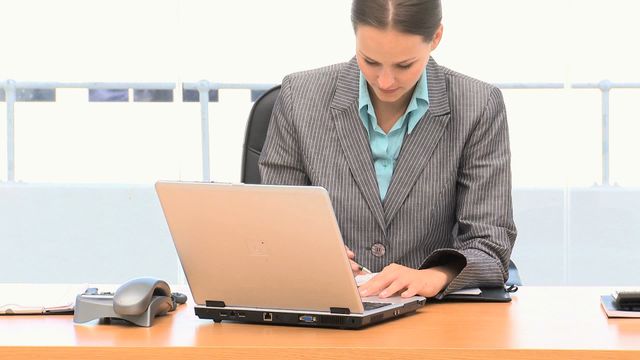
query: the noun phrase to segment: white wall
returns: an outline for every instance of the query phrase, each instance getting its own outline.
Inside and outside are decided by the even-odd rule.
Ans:
[[[86,186],[2,184],[0,188],[0,235],[2,246],[0,253],[0,282],[89,283],[121,283],[133,277],[144,276],[155,276],[175,283],[181,278],[181,272],[172,241],[157,198],[150,186],[107,185],[103,186],[92,185]]]

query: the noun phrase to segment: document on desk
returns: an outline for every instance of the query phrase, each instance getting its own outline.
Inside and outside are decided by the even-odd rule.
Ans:
[[[82,293],[88,288],[88,284],[0,284],[0,315],[25,314],[50,314],[69,313],[73,311],[75,303],[75,299],[77,295]]]
[[[474,295],[478,296],[482,293],[480,289],[478,288],[469,288],[467,289],[463,289],[450,293],[452,295]],[[362,285],[367,282],[378,274],[379,273],[367,273],[369,274],[359,275],[355,276],[356,283],[358,287]]]

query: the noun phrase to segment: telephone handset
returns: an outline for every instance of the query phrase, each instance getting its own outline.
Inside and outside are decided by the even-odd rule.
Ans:
[[[155,317],[164,315],[176,309],[177,305],[186,302],[186,296],[179,293],[171,293],[169,286],[165,281],[148,277],[131,279],[119,287],[115,293],[105,292],[101,293],[95,288],[91,288],[76,297],[76,301],[74,313],[74,322],[81,323],[97,319],[103,319],[108,320],[113,318],[126,320],[137,325],[147,327],[151,326]]]

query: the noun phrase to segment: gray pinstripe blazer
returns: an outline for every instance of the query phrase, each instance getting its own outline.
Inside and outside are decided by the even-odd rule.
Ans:
[[[350,62],[290,75],[284,78],[281,91],[274,108],[268,134],[259,163],[262,182],[268,184],[310,185],[321,186],[328,189],[345,244],[356,253],[356,260],[374,272],[393,262],[414,268],[430,267],[456,259],[467,265],[446,289],[446,293],[465,287],[500,285],[506,281],[508,263],[516,235],[512,214],[510,156],[506,113],[501,91],[495,87],[442,67],[431,58],[427,64],[429,100],[429,110],[413,131],[405,137],[384,203],[380,198],[368,138],[358,112],[359,70],[355,57]],[[376,243],[384,244],[386,251],[382,257],[374,256],[370,247]]]

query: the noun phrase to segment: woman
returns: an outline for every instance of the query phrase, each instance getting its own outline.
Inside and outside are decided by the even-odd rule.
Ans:
[[[356,40],[356,55],[350,62],[285,76],[272,117],[260,164],[262,182],[269,184],[312,185],[325,187],[329,193],[355,274],[365,267],[380,273],[360,288],[361,295],[387,297],[397,293],[405,297],[420,295],[430,297],[468,287],[503,285],[507,277],[507,268],[516,233],[512,218],[510,156],[505,107],[500,91],[495,87],[439,66],[430,56],[442,39],[440,0],[353,0],[352,19]]]

